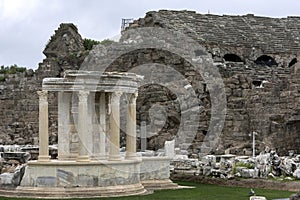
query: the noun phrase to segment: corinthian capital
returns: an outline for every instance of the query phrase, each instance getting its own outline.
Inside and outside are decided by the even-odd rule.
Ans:
[[[37,91],[37,93],[39,96],[39,101],[42,102],[47,102],[48,98],[48,91],[44,90],[40,91]]]
[[[82,91],[79,91],[78,95],[79,101],[80,102],[87,102],[88,96],[90,92],[88,91],[84,91],[86,90]]]
[[[115,92],[111,93],[111,102],[112,104],[117,103],[119,103],[121,95],[122,95],[122,92],[116,91],[118,92]]]
[[[136,104],[136,100],[138,96],[138,93],[136,92],[132,94],[128,94],[127,99],[128,97],[128,103],[131,104]]]

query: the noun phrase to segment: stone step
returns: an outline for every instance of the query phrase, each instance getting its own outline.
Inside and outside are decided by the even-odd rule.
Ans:
[[[15,189],[0,189],[1,196],[10,197],[34,198],[49,198],[60,199],[71,198],[104,197],[130,196],[131,195],[142,195],[148,192],[147,191],[142,184],[136,184],[132,185],[121,185],[117,186],[99,187],[81,187],[61,188],[55,187],[57,188],[34,187],[18,187]]]
[[[179,188],[178,184],[174,183],[169,179],[164,179],[166,180],[150,180],[142,181],[143,186],[148,190],[153,190],[170,189],[177,189]]]

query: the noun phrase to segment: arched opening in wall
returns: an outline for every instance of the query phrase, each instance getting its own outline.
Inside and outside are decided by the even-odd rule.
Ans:
[[[277,61],[276,63],[275,59],[270,56],[266,55],[261,55],[263,56],[258,57],[255,61],[256,64],[261,65],[274,66],[278,66]]]
[[[254,86],[255,87],[262,87],[262,82],[264,81],[258,80],[253,80],[252,83]]]
[[[242,60],[238,55],[234,54],[225,54],[223,58],[224,58],[225,61],[230,62],[244,62]]]
[[[297,62],[297,58],[293,58],[290,62],[288,66],[289,67],[290,67],[296,64]]]

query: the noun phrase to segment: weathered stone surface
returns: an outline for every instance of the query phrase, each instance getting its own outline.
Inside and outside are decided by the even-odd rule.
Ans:
[[[241,177],[246,178],[253,178],[255,174],[255,173],[254,169],[241,168],[236,170],[240,173]]]
[[[44,165],[35,161],[28,163],[27,168],[21,183],[21,186],[26,187],[56,187],[60,188],[89,187],[104,187],[111,186],[124,185],[139,184],[140,180],[139,167],[136,167],[141,163],[138,161],[108,162],[110,161],[96,162],[98,161],[92,162],[83,163],[72,161],[54,161],[50,162]],[[169,162],[165,162],[166,170],[160,171],[162,172],[157,171],[158,174],[162,175],[162,178],[170,174],[165,172],[169,172],[168,163]]]
[[[11,173],[4,173],[0,175],[1,184],[2,188],[4,186],[11,186],[12,184],[13,176],[15,176]]]
[[[166,156],[170,158],[174,158],[175,156],[175,141],[173,140],[171,141],[166,141],[165,144],[165,156]]]
[[[295,170],[293,174],[293,176],[297,178],[298,179],[300,179],[300,168],[299,168]]]
[[[17,161],[19,163],[15,163],[13,164],[27,163],[31,157],[30,153],[26,152],[4,152],[2,155],[4,160],[9,162],[13,160]]]
[[[56,184],[56,177],[50,176],[40,176],[42,177],[37,177],[36,182],[36,186],[39,187],[54,187]]]
[[[55,33],[50,39],[43,52],[47,57],[48,58],[50,58],[55,57],[53,58],[67,57],[71,55],[69,54],[76,54],[81,51],[84,51],[83,41],[81,37],[78,33],[78,29],[77,28],[74,24],[70,24],[62,23],[59,27],[55,32]]]
[[[290,148],[299,152],[299,137],[296,130],[299,124],[299,115],[297,111],[299,106],[299,99],[296,94],[299,87],[299,77],[294,70],[298,68],[297,57],[291,52],[299,52],[299,48],[294,42],[300,39],[295,36],[282,36],[285,31],[294,31],[294,27],[299,27],[299,18],[293,17],[278,19],[249,15],[243,16],[231,16],[203,15],[190,11],[174,11],[163,10],[147,12],[146,17],[136,20],[128,30],[140,27],[162,27],[174,30],[179,30],[196,39],[212,56],[222,76],[226,87],[227,103],[227,116],[219,149],[228,150],[234,154],[241,154],[249,152],[248,141],[248,133],[254,130],[259,132],[257,149],[263,150],[263,142],[278,150],[279,154],[285,154]],[[195,140],[192,146],[193,152],[197,152],[197,148],[203,141],[203,137]],[[266,54],[275,60],[270,63],[265,62],[257,58]],[[172,62],[178,63],[188,72],[188,66],[184,63],[177,62],[175,57]],[[207,127],[201,122],[200,129],[206,131]],[[206,113],[203,121],[208,120],[208,116]],[[268,35],[269,40],[264,39]],[[204,97],[201,101],[206,102]],[[272,24],[277,24],[276,28]]]
[[[180,154],[175,156],[171,161],[170,165],[172,174],[178,174],[211,176],[220,178],[225,179],[230,179],[235,177],[252,178],[270,178],[275,179],[281,181],[285,180],[288,181],[292,181],[298,179],[300,166],[299,155],[292,154],[287,157],[277,157],[275,152],[268,152],[264,151],[254,158],[247,156],[237,156],[229,154],[225,155],[207,155],[202,157],[201,161],[193,158],[183,157]],[[287,169],[290,170],[289,173],[285,173]],[[292,162],[292,167],[290,162],[286,162],[287,160]],[[176,152],[180,152],[177,148]]]
[[[225,86],[227,105],[226,121],[217,148],[209,152],[204,152],[202,146],[209,146],[209,142],[205,141],[211,115],[211,101],[210,92],[203,78],[193,70],[192,65],[181,57],[162,50],[152,49],[141,49],[127,53],[115,60],[107,70],[124,72],[146,63],[158,63],[174,67],[175,71],[180,72],[185,78],[198,97],[201,116],[198,123],[189,126],[197,130],[197,135],[189,136],[193,141],[192,145],[179,141],[180,147],[189,146],[189,155],[197,155],[203,153],[210,153],[221,154],[227,151],[232,154],[251,155],[251,149],[249,133],[255,131],[259,133],[257,140],[257,150],[262,151],[266,143],[280,155],[287,154],[290,149],[299,154],[300,141],[298,132],[300,128],[299,91],[300,83],[298,56],[299,50],[299,31],[300,17],[277,18],[257,17],[252,15],[238,16],[232,16],[204,15],[189,11],[149,11],[144,18],[136,20],[128,30],[140,27],[163,27],[170,30],[181,31],[201,44],[210,55],[223,78]],[[62,24],[56,32],[44,51],[46,57],[35,72],[28,70],[24,73],[8,75],[5,81],[0,83],[1,90],[0,95],[0,144],[36,144],[38,129],[38,100],[36,92],[41,86],[41,80],[45,77],[61,77],[66,69],[78,69],[86,54],[81,37],[73,24]],[[146,121],[147,126],[152,127],[153,134],[148,139],[148,148],[155,150],[162,148],[165,141],[174,139],[178,132],[179,123],[189,124],[195,116],[192,112],[194,107],[184,101],[180,102],[174,93],[167,88],[154,84],[149,84],[139,88],[139,96],[137,100],[137,122]],[[57,105],[55,94],[49,94],[49,125],[50,143],[57,143]],[[107,50],[104,46],[98,46],[93,51],[101,59],[101,54]],[[151,119],[151,112],[156,111],[154,105],[158,105],[165,108]],[[180,114],[192,113],[186,121],[180,121]],[[155,72],[162,73],[163,67]],[[265,61],[262,56],[269,56]],[[159,79],[154,78],[154,83]],[[290,173],[287,168],[285,173]]]
[[[296,194],[291,196],[290,199],[291,200],[300,200],[300,192],[299,192]]]
[[[166,157],[159,157],[156,156],[152,157],[144,157],[142,158],[143,160],[141,164],[140,171],[140,177],[141,181],[146,180],[144,181],[151,180],[165,180],[169,179],[170,173],[169,166],[170,158]]]
[[[20,165],[22,166],[15,167],[13,172],[7,172],[0,174],[0,186],[1,188],[8,187],[16,187],[20,185],[22,178],[25,172],[25,165]]]

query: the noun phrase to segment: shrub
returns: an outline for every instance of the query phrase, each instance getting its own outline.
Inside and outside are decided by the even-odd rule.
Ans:
[[[84,39],[83,45],[84,45],[85,50],[91,50],[92,49],[94,45],[100,44],[100,42],[95,40],[89,39]]]
[[[108,46],[112,44],[113,43],[115,42],[109,39],[105,39],[103,40],[99,43],[105,46]]]
[[[101,45],[108,46],[112,44],[113,43],[115,42],[109,39],[105,39],[101,41],[98,41],[90,39],[84,39],[84,46],[85,50],[91,50],[95,44],[96,45],[101,44]]]
[[[0,76],[0,82],[4,82],[6,79],[6,77],[4,76]]]
[[[18,72],[21,73],[26,71],[26,67],[18,67],[16,64],[9,66],[4,67],[6,66],[2,65],[0,69],[0,74],[14,74]]]

